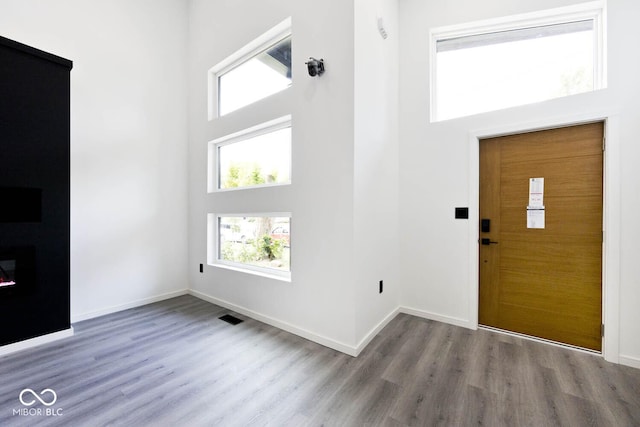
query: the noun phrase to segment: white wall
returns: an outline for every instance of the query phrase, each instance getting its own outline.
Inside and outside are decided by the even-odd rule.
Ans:
[[[370,332],[399,307],[400,283],[398,269],[399,229],[398,168],[399,164],[398,117],[398,45],[400,37],[398,25],[398,9],[397,0],[355,0],[355,77],[354,81],[355,101],[354,202],[356,310],[356,337],[371,337]],[[388,38],[383,40],[378,30],[378,17],[382,19]],[[378,288],[380,279],[384,282],[383,293],[379,295]]]
[[[609,0],[609,89],[588,94],[438,123],[429,124],[428,37],[429,28],[573,4],[576,0],[426,2],[419,0],[399,0],[399,17],[394,0],[314,1],[137,0],[81,1],[0,0],[0,34],[73,60],[72,83],[72,317],[77,320],[192,288],[194,293],[353,354],[370,331],[400,304],[407,311],[467,326],[472,325],[473,252],[469,222],[453,219],[454,206],[474,206],[470,132],[495,128],[525,128],[535,122],[555,122],[582,115],[616,114],[618,138],[612,142],[620,158],[612,165],[619,175],[619,247],[609,248],[619,269],[619,360],[640,368],[640,263],[640,229],[635,216],[640,207],[639,145],[634,142],[640,130],[640,60],[629,41],[640,39],[640,4],[633,0]],[[293,185],[285,187],[206,195],[206,142],[236,130],[245,121],[256,123],[293,113]],[[288,16],[292,16],[294,39],[294,84],[292,88],[214,122],[207,121],[207,69]],[[289,283],[206,266],[200,275],[197,264],[206,264],[206,213],[284,211],[293,212],[293,280]],[[308,78],[303,65],[308,56],[324,57],[328,71],[320,78]],[[381,14],[390,38],[381,40],[374,25]],[[377,282],[385,280],[385,293],[377,294]],[[400,99],[395,97],[398,74]]]
[[[640,367],[640,315],[637,306],[640,301],[640,269],[637,260],[640,255],[640,226],[635,219],[640,208],[640,170],[634,165],[640,157],[640,147],[635,141],[640,130],[640,84],[637,78],[640,60],[634,52],[633,41],[640,39],[640,6],[635,0],[608,0],[608,60],[609,82],[608,89],[552,101],[436,123],[429,123],[429,32],[431,28],[569,5],[578,2],[570,0],[532,0],[513,2],[490,0],[481,3],[469,0],[442,3],[426,2],[419,0],[400,0],[401,41],[400,46],[400,180],[401,244],[400,257],[402,292],[401,305],[415,309],[416,313],[462,325],[472,326],[478,320],[470,318],[474,302],[473,291],[478,276],[473,272],[473,227],[466,221],[454,219],[454,206],[478,206],[472,195],[477,194],[477,189],[471,188],[473,166],[471,158],[470,134],[479,130],[507,128],[527,130],[536,122],[561,123],[574,117],[615,116],[619,137],[615,139],[606,154],[618,153],[620,158],[609,157],[610,174],[620,176],[621,188],[610,188],[621,204],[610,206],[610,212],[621,216],[618,244],[607,249],[609,254],[620,255],[608,260],[610,268],[619,267],[620,277],[609,278],[613,287],[620,290],[618,313],[606,313],[612,324],[619,319],[619,354],[608,356],[614,360]]]
[[[72,202],[71,269],[72,321],[93,316],[147,301],[186,289],[187,231],[187,156],[186,7],[180,0],[109,0],[99,1],[65,0],[49,1],[27,0],[0,0],[0,35],[4,36],[72,60],[71,169]]]
[[[640,146],[637,142],[640,131],[640,82],[637,77],[640,73],[640,56],[631,54],[634,41],[640,40],[640,3],[633,0],[609,0],[609,71],[610,103],[621,111],[620,145],[621,159],[620,171],[622,184],[621,189],[621,227],[620,322],[620,346],[621,362],[640,368],[640,282],[640,226],[637,213],[640,209],[640,170],[637,163],[640,158]]]
[[[190,155],[190,252],[189,279],[195,294],[348,352],[355,347],[354,268],[353,264],[354,234],[353,194],[354,132],[353,3],[335,0],[321,2],[269,0],[236,2],[201,0],[193,0],[189,3],[190,53]],[[207,121],[207,70],[289,16],[292,20],[293,42],[293,83],[290,89],[211,122]],[[207,194],[207,142],[224,135],[292,112],[293,151],[292,182],[290,186]],[[206,265],[206,235],[207,213],[241,213],[246,212],[292,212],[292,279],[290,283]],[[325,59],[326,73],[318,78],[308,77],[304,63],[311,56]],[[199,263],[205,264],[204,274],[198,272]]]

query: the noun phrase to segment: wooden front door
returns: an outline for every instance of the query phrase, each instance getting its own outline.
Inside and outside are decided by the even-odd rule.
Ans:
[[[603,153],[604,122],[480,140],[480,223],[479,324],[600,351],[601,347],[602,277]]]

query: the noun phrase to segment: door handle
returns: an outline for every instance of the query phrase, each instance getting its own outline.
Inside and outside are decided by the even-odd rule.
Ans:
[[[481,240],[481,244],[483,245],[498,244],[498,242],[496,241],[492,241],[488,238],[482,238]]]

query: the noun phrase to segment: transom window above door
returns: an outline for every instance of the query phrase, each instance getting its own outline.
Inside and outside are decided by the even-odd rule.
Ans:
[[[431,30],[431,121],[439,121],[593,91],[606,86],[605,67],[603,6],[600,2],[502,19],[496,21],[475,23]]]

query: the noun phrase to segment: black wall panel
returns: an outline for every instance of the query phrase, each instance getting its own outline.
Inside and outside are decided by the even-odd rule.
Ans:
[[[0,262],[5,258],[4,266],[14,266],[10,258],[17,258],[15,286],[0,286],[0,346],[67,329],[70,325],[70,75],[72,62],[0,36]]]

